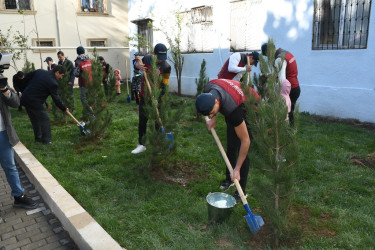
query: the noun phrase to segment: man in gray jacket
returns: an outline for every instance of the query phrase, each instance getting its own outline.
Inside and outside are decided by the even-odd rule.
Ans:
[[[14,157],[14,153],[13,146],[19,142],[19,139],[14,129],[11,120],[11,116],[7,106],[18,108],[20,103],[18,95],[13,91],[10,88],[7,84],[7,78],[6,78],[0,74],[0,163],[5,173],[8,183],[10,186],[12,191],[11,194],[14,198],[14,206],[23,208],[30,209],[37,207],[37,203],[29,197],[24,194],[24,190],[21,185],[20,182],[18,171],[15,164]],[[0,213],[0,222],[1,220],[1,211]]]

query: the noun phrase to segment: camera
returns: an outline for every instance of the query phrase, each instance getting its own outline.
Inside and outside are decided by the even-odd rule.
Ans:
[[[4,71],[4,69],[9,69],[11,60],[13,55],[10,53],[0,53],[0,88],[3,88],[7,86],[7,78],[2,75],[2,74]]]
[[[10,53],[0,53],[0,69],[8,69],[10,67],[10,63],[13,55]]]

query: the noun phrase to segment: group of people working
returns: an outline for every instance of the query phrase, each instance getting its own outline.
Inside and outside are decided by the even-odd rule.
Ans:
[[[72,62],[65,58],[63,52],[58,52],[59,63],[53,66],[53,61],[48,58],[46,60],[51,70],[39,70],[23,75],[17,72],[17,78],[26,79],[27,85],[24,89],[19,88],[15,94],[8,85],[0,89],[0,162],[5,172],[15,200],[14,205],[26,208],[33,208],[37,206],[36,202],[25,195],[20,183],[14,160],[14,152],[12,147],[19,141],[12,125],[8,106],[16,108],[20,106],[20,102],[26,109],[33,127],[35,141],[47,144],[51,143],[51,135],[49,118],[43,104],[50,95],[55,103],[63,112],[68,113],[69,109],[62,103],[57,91],[58,87],[57,80],[63,78],[67,68],[70,73],[68,84],[73,85],[74,77],[78,77],[78,81],[81,92],[81,99],[82,105],[87,105],[86,99],[87,85],[92,81],[91,62],[82,46],[76,48],[78,54],[74,68]],[[210,118],[205,124],[210,131],[216,124],[216,117],[218,113],[224,115],[227,127],[227,153],[230,163],[234,167],[232,175],[226,170],[226,178],[220,186],[220,189],[225,190],[232,186],[234,178],[238,180],[241,186],[245,192],[250,163],[248,156],[251,141],[244,103],[245,98],[239,82],[246,72],[251,72],[253,66],[257,66],[259,59],[259,53],[255,51],[249,54],[241,53],[233,53],[224,64],[218,75],[218,79],[210,80],[203,93],[198,96],[195,103],[197,111]],[[286,104],[290,103],[289,120],[293,124],[293,113],[295,105],[300,93],[296,60],[290,52],[279,48],[276,52],[276,64],[282,63],[279,79],[283,86],[282,95],[286,100]],[[164,44],[160,43],[154,47],[153,55],[146,55],[142,58],[138,57],[132,62],[136,72],[143,72],[142,76],[152,68],[152,56],[156,56],[156,66],[161,77],[160,87],[162,96],[165,92],[165,87],[169,82],[171,67],[167,61],[167,48]],[[144,140],[148,120],[144,106],[145,102],[144,79],[142,79],[139,98],[138,145],[131,153],[136,154],[146,151]],[[267,44],[262,44],[262,55],[267,56]],[[234,195],[236,199],[241,200],[237,191]],[[259,97],[254,90],[255,99]],[[284,85],[292,88],[285,88]],[[286,58],[282,62],[281,58]]]

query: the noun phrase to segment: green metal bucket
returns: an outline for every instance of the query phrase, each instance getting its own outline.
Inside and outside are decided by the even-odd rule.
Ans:
[[[234,197],[228,194],[219,192],[214,192],[216,193],[209,193],[206,198],[208,209],[208,218],[210,222],[219,223],[221,223],[230,217],[230,215],[233,211],[233,207],[236,205],[236,201]]]

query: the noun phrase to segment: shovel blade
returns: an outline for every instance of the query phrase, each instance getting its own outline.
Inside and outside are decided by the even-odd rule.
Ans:
[[[171,149],[173,148],[174,142],[173,136],[171,132],[169,133],[167,133],[166,136],[166,140],[170,141],[168,148]]]
[[[259,215],[249,214],[245,216],[244,216],[251,231],[254,234],[261,229],[261,228],[264,224],[264,222],[261,216]]]
[[[127,97],[127,103],[130,103],[131,101],[131,99],[129,95]]]

